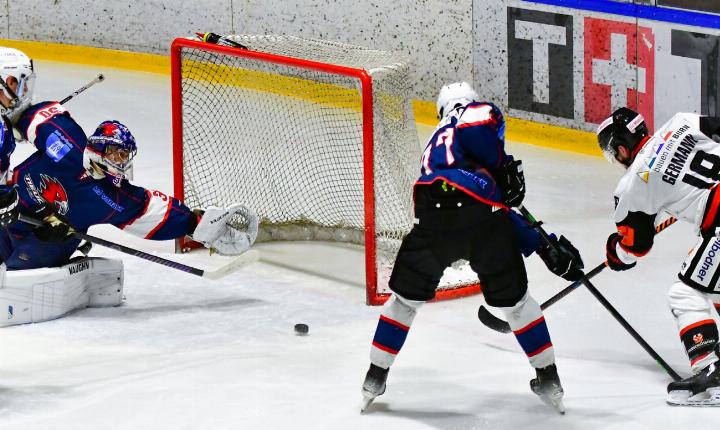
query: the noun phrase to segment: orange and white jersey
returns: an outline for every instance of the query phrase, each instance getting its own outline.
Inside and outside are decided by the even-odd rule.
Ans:
[[[651,247],[656,217],[664,212],[695,225],[697,231],[706,230],[715,217],[715,212],[705,210],[710,195],[716,196],[714,187],[720,180],[720,144],[714,141],[700,131],[700,115],[679,112],[658,129],[643,146],[619,183],[615,192],[615,221],[623,238],[621,247],[627,252],[636,256],[644,255]]]

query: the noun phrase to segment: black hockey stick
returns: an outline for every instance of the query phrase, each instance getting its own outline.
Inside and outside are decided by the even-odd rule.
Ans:
[[[511,329],[508,323],[492,314],[483,304],[478,308],[478,317],[481,322],[489,328],[502,333],[510,333]],[[541,304],[541,310],[544,310],[551,306],[582,285],[582,280],[574,282]],[[676,222],[677,218],[671,217],[657,225],[655,229],[657,234]],[[603,262],[584,275],[589,280],[602,271],[606,266],[606,262]]]
[[[216,44],[220,45],[222,41],[226,46],[229,46],[241,49],[248,50],[248,47],[232,40],[226,37],[211,32],[203,33],[196,32],[195,34],[204,42],[209,43]]]
[[[85,85],[81,87],[74,92],[63,99],[58,104],[64,104],[70,100],[91,87],[96,84],[103,81],[105,78],[103,74],[99,74],[96,78],[89,82]]]
[[[71,235],[78,239],[103,246],[162,265],[178,270],[198,276],[215,280],[219,279],[241,267],[252,263],[258,261],[259,257],[259,253],[254,250],[247,251],[223,266],[215,270],[209,271],[189,266],[132,248],[103,239],[83,233],[71,230]],[[44,222],[21,214],[18,219],[25,223],[35,226],[42,226]]]
[[[591,293],[621,325],[643,348],[675,381],[682,379],[665,361],[635,330],[584,275],[581,281]],[[541,226],[529,212],[526,208],[520,205],[519,209],[522,214],[532,223],[534,228],[538,231],[541,236],[551,247],[556,248],[556,244],[551,239]]]

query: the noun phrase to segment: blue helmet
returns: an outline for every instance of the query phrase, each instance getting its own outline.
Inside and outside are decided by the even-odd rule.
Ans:
[[[105,121],[100,124],[92,135],[88,137],[84,157],[85,167],[94,177],[98,177],[95,166],[105,174],[111,176],[115,185],[119,185],[126,176],[132,165],[132,161],[137,152],[137,145],[134,137],[126,126],[117,121]]]

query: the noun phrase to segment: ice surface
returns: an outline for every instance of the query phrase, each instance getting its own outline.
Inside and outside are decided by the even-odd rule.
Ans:
[[[126,267],[126,303],[119,308],[83,310],[56,321],[0,329],[0,428],[5,429],[515,429],[626,429],[703,427],[718,420],[717,409],[670,408],[663,403],[668,377],[585,290],[579,289],[546,311],[565,389],[567,414],[561,417],[532,394],[527,383],[534,373],[513,337],[488,330],[475,318],[481,296],[422,307],[389,378],[387,393],[376,400],[368,414],[359,415],[361,382],[367,369],[369,348],[380,309],[365,306],[360,253],[341,246],[334,252],[323,244],[270,244],[258,248],[269,256],[309,269],[304,272],[260,262],[220,281],[209,281],[96,247],[90,255],[122,257]],[[108,79],[66,105],[88,133],[103,119],[116,119],[130,126],[139,143],[134,182],[172,194],[171,143],[169,77],[38,61],[37,100],[62,98],[103,71]],[[622,172],[601,159],[518,144],[510,144],[508,150],[524,161],[528,192],[525,206],[551,230],[568,236],[583,254],[587,268],[604,260],[604,242],[612,230],[612,191]],[[658,237],[654,250],[632,272],[602,273],[592,281],[660,354],[684,376],[689,370],[664,296],[694,238],[690,226],[676,224]],[[91,233],[204,268],[219,262],[205,254],[172,255],[173,243],[144,241],[105,226],[91,229]],[[536,256],[528,260],[531,293],[541,302],[568,284],[550,274]],[[294,336],[293,325],[300,322],[310,325],[309,336]],[[22,145],[18,159],[31,149]],[[327,277],[312,275],[322,269]]]

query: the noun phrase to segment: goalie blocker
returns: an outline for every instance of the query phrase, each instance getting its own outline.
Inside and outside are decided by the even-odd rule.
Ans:
[[[10,271],[6,272],[4,263],[0,267],[0,286],[0,327],[52,320],[63,316],[75,310],[91,307],[109,307],[121,305],[123,298],[123,260],[82,257],[60,267]]]

